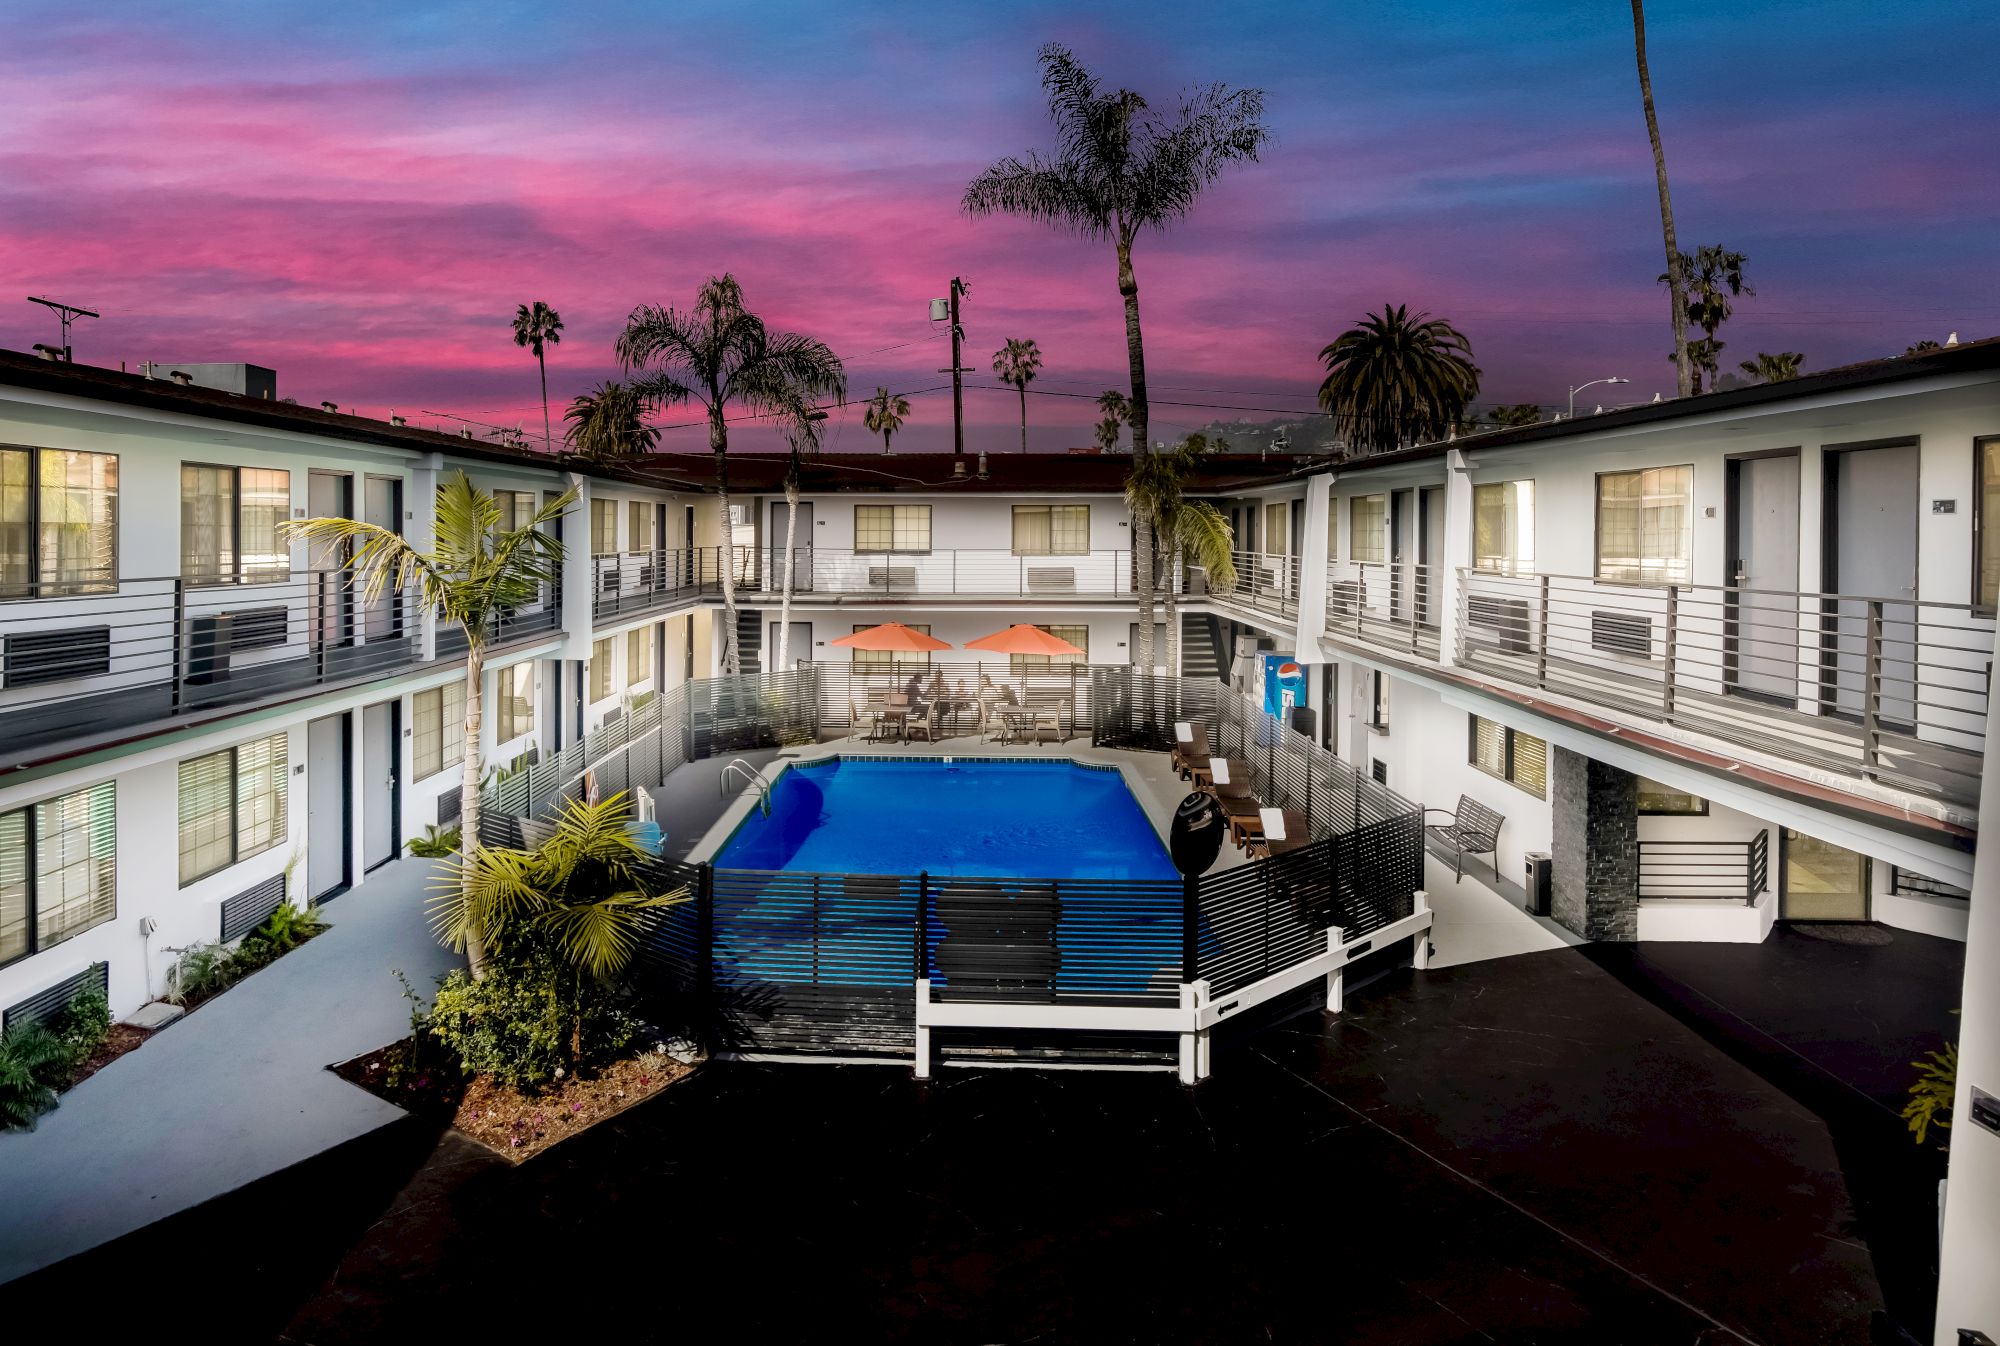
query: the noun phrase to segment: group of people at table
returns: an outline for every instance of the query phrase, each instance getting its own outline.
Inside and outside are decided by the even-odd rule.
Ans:
[[[1207,726],[1199,722],[1180,722],[1175,725],[1175,741],[1170,760],[1177,773],[1197,790],[1212,795],[1222,810],[1232,843],[1253,857],[1267,857],[1303,847],[1311,842],[1309,817],[1303,810],[1264,808],[1251,785],[1251,763],[1245,759],[1210,756],[1210,736]]]
[[[1063,702],[1053,701],[1037,706],[1022,705],[1012,686],[996,686],[989,675],[982,674],[976,695],[969,694],[962,678],[953,691],[941,673],[933,673],[927,683],[922,673],[912,673],[900,691],[884,690],[869,692],[865,716],[855,707],[856,725],[869,724],[871,738],[899,737],[906,741],[916,735],[935,742],[947,717],[955,729],[959,715],[977,712],[979,733],[1009,740],[1031,733],[1062,737]]]

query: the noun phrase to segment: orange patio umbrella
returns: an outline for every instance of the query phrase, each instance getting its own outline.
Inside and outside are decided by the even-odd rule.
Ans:
[[[1015,623],[1005,630],[967,642],[964,648],[1013,655],[1038,655],[1051,657],[1084,654],[1082,649],[1035,626]]]
[[[875,652],[891,652],[900,653],[933,652],[952,648],[950,643],[935,638],[899,622],[888,622],[832,640],[831,645]]]

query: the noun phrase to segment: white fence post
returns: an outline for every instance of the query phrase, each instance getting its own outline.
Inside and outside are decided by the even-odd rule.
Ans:
[[[1433,925],[1428,923],[1416,933],[1413,957],[1413,967],[1417,970],[1427,970],[1429,966],[1431,945],[1430,936]],[[1427,892],[1419,888],[1413,894],[1413,914],[1429,913],[1431,908]]]
[[[1344,1006],[1344,966],[1336,964],[1326,977],[1326,1008],[1329,1013],[1340,1014]],[[1338,954],[1345,941],[1343,928],[1335,926],[1326,930],[1328,954]]]
[[[1189,1016],[1190,1027],[1179,1035],[1179,1079],[1185,1085],[1193,1085],[1198,1081],[1197,1066],[1198,1042],[1202,1034],[1193,1026],[1194,1016],[1199,1011],[1200,1001],[1197,983],[1182,983],[1180,987],[1180,1009]]]
[[[1208,1078],[1212,1073],[1212,1060],[1210,1036],[1211,1030],[1201,1030],[1195,1034],[1195,1067],[1194,1074],[1197,1081]],[[1211,998],[1210,985],[1206,979],[1198,979],[1193,985],[1195,1003],[1197,1007],[1208,1004]]]
[[[924,1008],[930,1002],[930,983],[928,979],[917,979],[915,983],[916,1013],[917,1019],[915,1030],[915,1079],[929,1079],[931,1075],[931,1031],[923,1020]]]

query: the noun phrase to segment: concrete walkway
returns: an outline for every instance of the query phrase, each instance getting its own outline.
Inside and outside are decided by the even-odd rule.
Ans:
[[[424,993],[456,959],[431,938],[424,915],[430,861],[403,860],[386,867],[325,909],[332,929],[208,1003],[72,1090],[34,1132],[0,1134],[0,1284],[281,1170],[403,1117],[402,1111],[338,1079],[324,1068],[406,1035],[409,1009],[393,971],[399,969]]]
[[[1432,854],[1426,856],[1426,886],[1435,917],[1431,940],[1436,949],[1430,966],[1438,968],[1580,945],[1582,940],[1550,919],[1529,914],[1517,898],[1503,895],[1469,871],[1461,878],[1455,878],[1451,864]]]

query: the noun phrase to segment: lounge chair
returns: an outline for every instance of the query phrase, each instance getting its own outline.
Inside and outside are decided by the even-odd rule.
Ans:
[[[1437,809],[1425,809],[1427,831],[1453,848],[1455,859],[1455,878],[1462,879],[1465,854],[1487,854],[1497,873],[1497,837],[1505,821],[1504,816],[1469,796],[1461,795],[1455,813]],[[1428,819],[1432,813],[1445,815],[1449,820],[1442,824],[1431,824]]]
[[[1210,755],[1208,728],[1204,722],[1192,721],[1186,723],[1187,737],[1179,737],[1179,730],[1182,726],[1176,725],[1176,741],[1170,753],[1170,765],[1182,779],[1188,779],[1194,767],[1206,761]]]
[[[1311,845],[1311,824],[1309,816],[1303,810],[1287,809],[1280,814],[1282,836],[1272,835],[1267,819],[1261,812],[1258,817],[1255,835],[1251,835],[1246,827],[1245,853],[1253,858],[1267,858]]]

